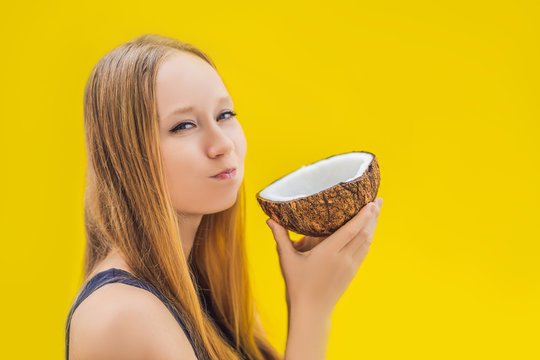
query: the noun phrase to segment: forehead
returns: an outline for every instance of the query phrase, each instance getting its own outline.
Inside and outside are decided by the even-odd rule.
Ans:
[[[217,72],[211,65],[201,58],[194,54],[182,51],[175,51],[161,63],[157,73],[156,84],[156,93],[158,112],[163,114],[180,105],[206,106],[205,104],[211,105],[218,98],[229,95],[221,78]]]

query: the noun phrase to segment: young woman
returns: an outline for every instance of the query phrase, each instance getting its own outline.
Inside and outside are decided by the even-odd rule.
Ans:
[[[66,359],[285,359],[290,360],[323,359],[328,336],[331,310],[354,276],[369,248],[380,208],[380,198],[362,209],[359,214],[328,238],[303,237],[298,243],[290,240],[286,229],[268,219],[267,223],[273,232],[286,285],[286,299],[289,311],[288,339],[284,358],[267,340],[251,294],[245,249],[245,201],[243,175],[247,144],[230,96],[211,59],[193,45],[160,35],[145,34],[114,49],[99,60],[91,72],[84,91],[84,122],[88,159],[85,213],[86,246],[84,264],[84,281],[72,304],[66,323]]]

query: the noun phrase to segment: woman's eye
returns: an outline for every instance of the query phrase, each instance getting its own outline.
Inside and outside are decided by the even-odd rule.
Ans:
[[[181,130],[183,130],[187,129],[182,126],[185,125],[194,125],[193,123],[189,122],[182,122],[170,131],[174,133]]]
[[[231,114],[229,115],[231,116],[226,119],[236,116],[236,113],[232,111],[226,111],[221,114],[219,115]]]
[[[186,130],[190,128],[186,128],[182,126],[187,125],[196,125],[191,122],[183,122],[179,124],[176,127],[171,130],[171,132],[175,133],[182,130]],[[231,111],[226,111],[222,113],[221,113],[218,118],[219,119],[224,115],[229,114],[230,116],[224,119],[229,119],[237,115],[235,112]]]

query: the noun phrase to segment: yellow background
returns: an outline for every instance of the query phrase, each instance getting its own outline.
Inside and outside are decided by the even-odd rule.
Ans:
[[[83,209],[85,158],[82,110],[83,86],[94,63],[111,49],[143,33],[165,34],[195,44],[212,56],[231,94],[248,142],[245,177],[246,181],[248,247],[253,286],[263,322],[270,340],[281,351],[285,349],[287,320],[283,281],[273,238],[254,194],[276,179],[301,166],[338,153],[365,150],[377,154],[381,171],[380,195],[384,203],[369,255],[333,312],[327,359],[539,359],[540,244],[539,49],[538,1],[413,1],[391,2],[323,1],[275,1],[264,3],[249,1],[95,1],[78,4],[67,2],[11,3],[3,6],[0,109],[1,199],[0,204],[2,344],[1,359],[59,359],[64,357],[64,327],[68,308],[80,284],[84,246]]]

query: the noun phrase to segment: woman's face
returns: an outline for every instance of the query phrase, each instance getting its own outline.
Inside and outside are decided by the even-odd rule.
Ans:
[[[219,75],[212,66],[194,54],[176,50],[173,55],[167,58],[159,67],[156,81],[156,93],[160,132],[160,144],[164,165],[164,173],[175,210],[182,214],[208,214],[222,211],[234,205],[244,174],[244,160],[247,148],[247,144],[241,125],[234,115],[233,102]],[[211,177],[228,168],[236,168],[236,176],[224,180]],[[176,110],[190,107],[182,112]]]

